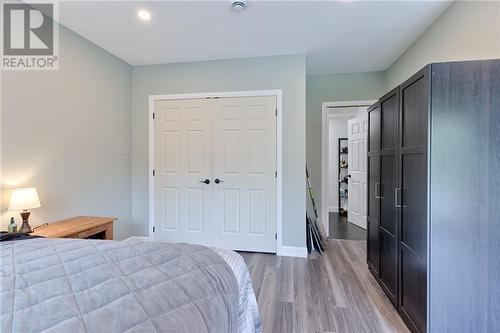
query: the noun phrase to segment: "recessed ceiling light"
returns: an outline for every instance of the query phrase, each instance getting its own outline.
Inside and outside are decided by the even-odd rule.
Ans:
[[[233,1],[232,6],[233,11],[238,12],[240,12],[246,9],[247,5],[245,0],[240,0],[238,1]]]
[[[144,21],[150,21],[151,17],[151,13],[146,10],[142,9],[137,12],[137,14],[138,18]]]

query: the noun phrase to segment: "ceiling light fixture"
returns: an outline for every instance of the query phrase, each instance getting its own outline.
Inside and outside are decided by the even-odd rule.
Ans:
[[[137,14],[138,18],[144,21],[150,21],[151,18],[151,14],[146,10],[142,9],[137,12]]]
[[[246,9],[247,5],[246,4],[246,0],[238,0],[240,1],[235,1],[232,3],[232,7],[233,11],[238,12],[240,12]]]

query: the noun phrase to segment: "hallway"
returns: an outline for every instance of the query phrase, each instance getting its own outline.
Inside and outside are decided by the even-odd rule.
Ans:
[[[357,240],[358,241],[366,241],[366,230],[363,229],[347,221],[347,216],[342,216],[336,212],[329,212],[329,238],[332,239]]]

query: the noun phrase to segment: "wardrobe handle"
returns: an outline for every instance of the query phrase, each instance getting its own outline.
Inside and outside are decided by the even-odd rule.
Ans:
[[[224,181],[217,178],[217,180],[216,178],[214,182],[217,184],[224,182]]]
[[[380,183],[375,183],[375,197],[376,199],[380,199],[381,198],[380,189]]]
[[[200,183],[203,183],[208,185],[209,183],[210,185],[210,180],[208,179],[204,179],[206,180],[201,180]]]
[[[395,207],[397,208],[401,208],[401,205],[399,203],[399,198],[398,193],[400,192],[400,188],[395,188],[394,196],[395,200]]]

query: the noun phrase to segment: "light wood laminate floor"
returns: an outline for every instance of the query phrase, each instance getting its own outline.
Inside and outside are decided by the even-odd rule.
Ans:
[[[284,332],[288,333],[337,332],[371,333],[382,332],[408,332],[407,328],[368,270],[366,263],[365,241],[329,240],[325,255],[313,255],[308,259],[295,258],[255,253],[240,253],[244,258],[249,268],[263,321],[264,333],[271,332],[275,333]]]

